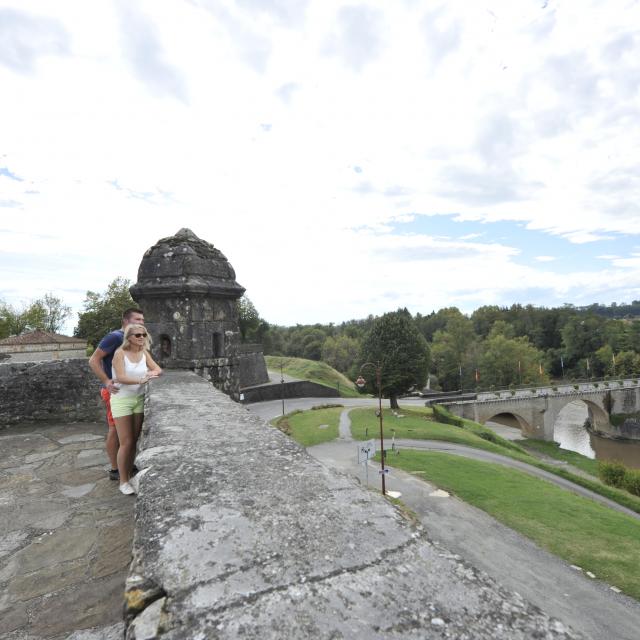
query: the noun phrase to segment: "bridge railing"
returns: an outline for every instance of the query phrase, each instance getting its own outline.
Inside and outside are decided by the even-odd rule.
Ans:
[[[640,386],[640,380],[636,378],[615,379],[617,380],[605,379],[586,381],[557,382],[547,385],[497,389],[489,391],[477,391],[475,399],[464,399],[455,403],[472,402],[484,402],[527,399],[539,397],[565,395],[581,395],[585,393],[597,393],[606,390],[612,390],[626,388],[634,388]],[[451,403],[456,401],[452,399]]]

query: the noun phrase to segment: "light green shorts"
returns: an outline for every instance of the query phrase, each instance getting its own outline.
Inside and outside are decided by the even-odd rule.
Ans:
[[[114,418],[123,417],[134,414],[140,414],[144,412],[144,394],[132,396],[121,396],[118,394],[113,394],[110,399],[111,411]]]

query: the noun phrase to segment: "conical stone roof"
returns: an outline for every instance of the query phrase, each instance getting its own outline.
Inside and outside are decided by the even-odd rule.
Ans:
[[[182,228],[173,236],[161,239],[145,253],[139,267],[137,283],[130,290],[134,299],[149,297],[191,294],[232,298],[240,298],[246,290],[236,282],[234,269],[224,255],[211,244],[197,237],[190,229]]]

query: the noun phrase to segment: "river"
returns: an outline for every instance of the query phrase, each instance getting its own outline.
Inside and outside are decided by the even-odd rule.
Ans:
[[[603,460],[613,460],[621,462],[630,468],[640,468],[640,441],[624,441],[600,437],[590,433],[585,429],[584,424],[588,416],[587,405],[581,401],[574,401],[565,406],[559,413],[554,429],[554,439],[564,449],[574,451],[592,459]],[[514,417],[508,414],[500,414],[487,423],[500,435],[509,439],[523,438],[517,422]]]
[[[562,448],[576,452],[593,459],[602,460],[617,460],[629,467],[640,468],[640,442],[615,440],[590,434],[584,427],[584,423],[588,415],[587,405],[581,401],[575,401],[568,404],[559,414],[554,429],[554,438]]]

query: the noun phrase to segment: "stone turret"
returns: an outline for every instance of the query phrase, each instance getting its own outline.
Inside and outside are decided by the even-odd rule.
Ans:
[[[224,255],[211,244],[197,237],[191,230],[183,228],[173,236],[161,239],[145,253],[139,268],[137,283],[130,288],[132,297],[144,309],[146,325],[153,339],[153,355],[164,368],[193,370],[210,381],[217,387],[235,399],[239,398],[239,376],[237,350],[240,337],[236,300],[246,291],[236,282],[234,270]]]

